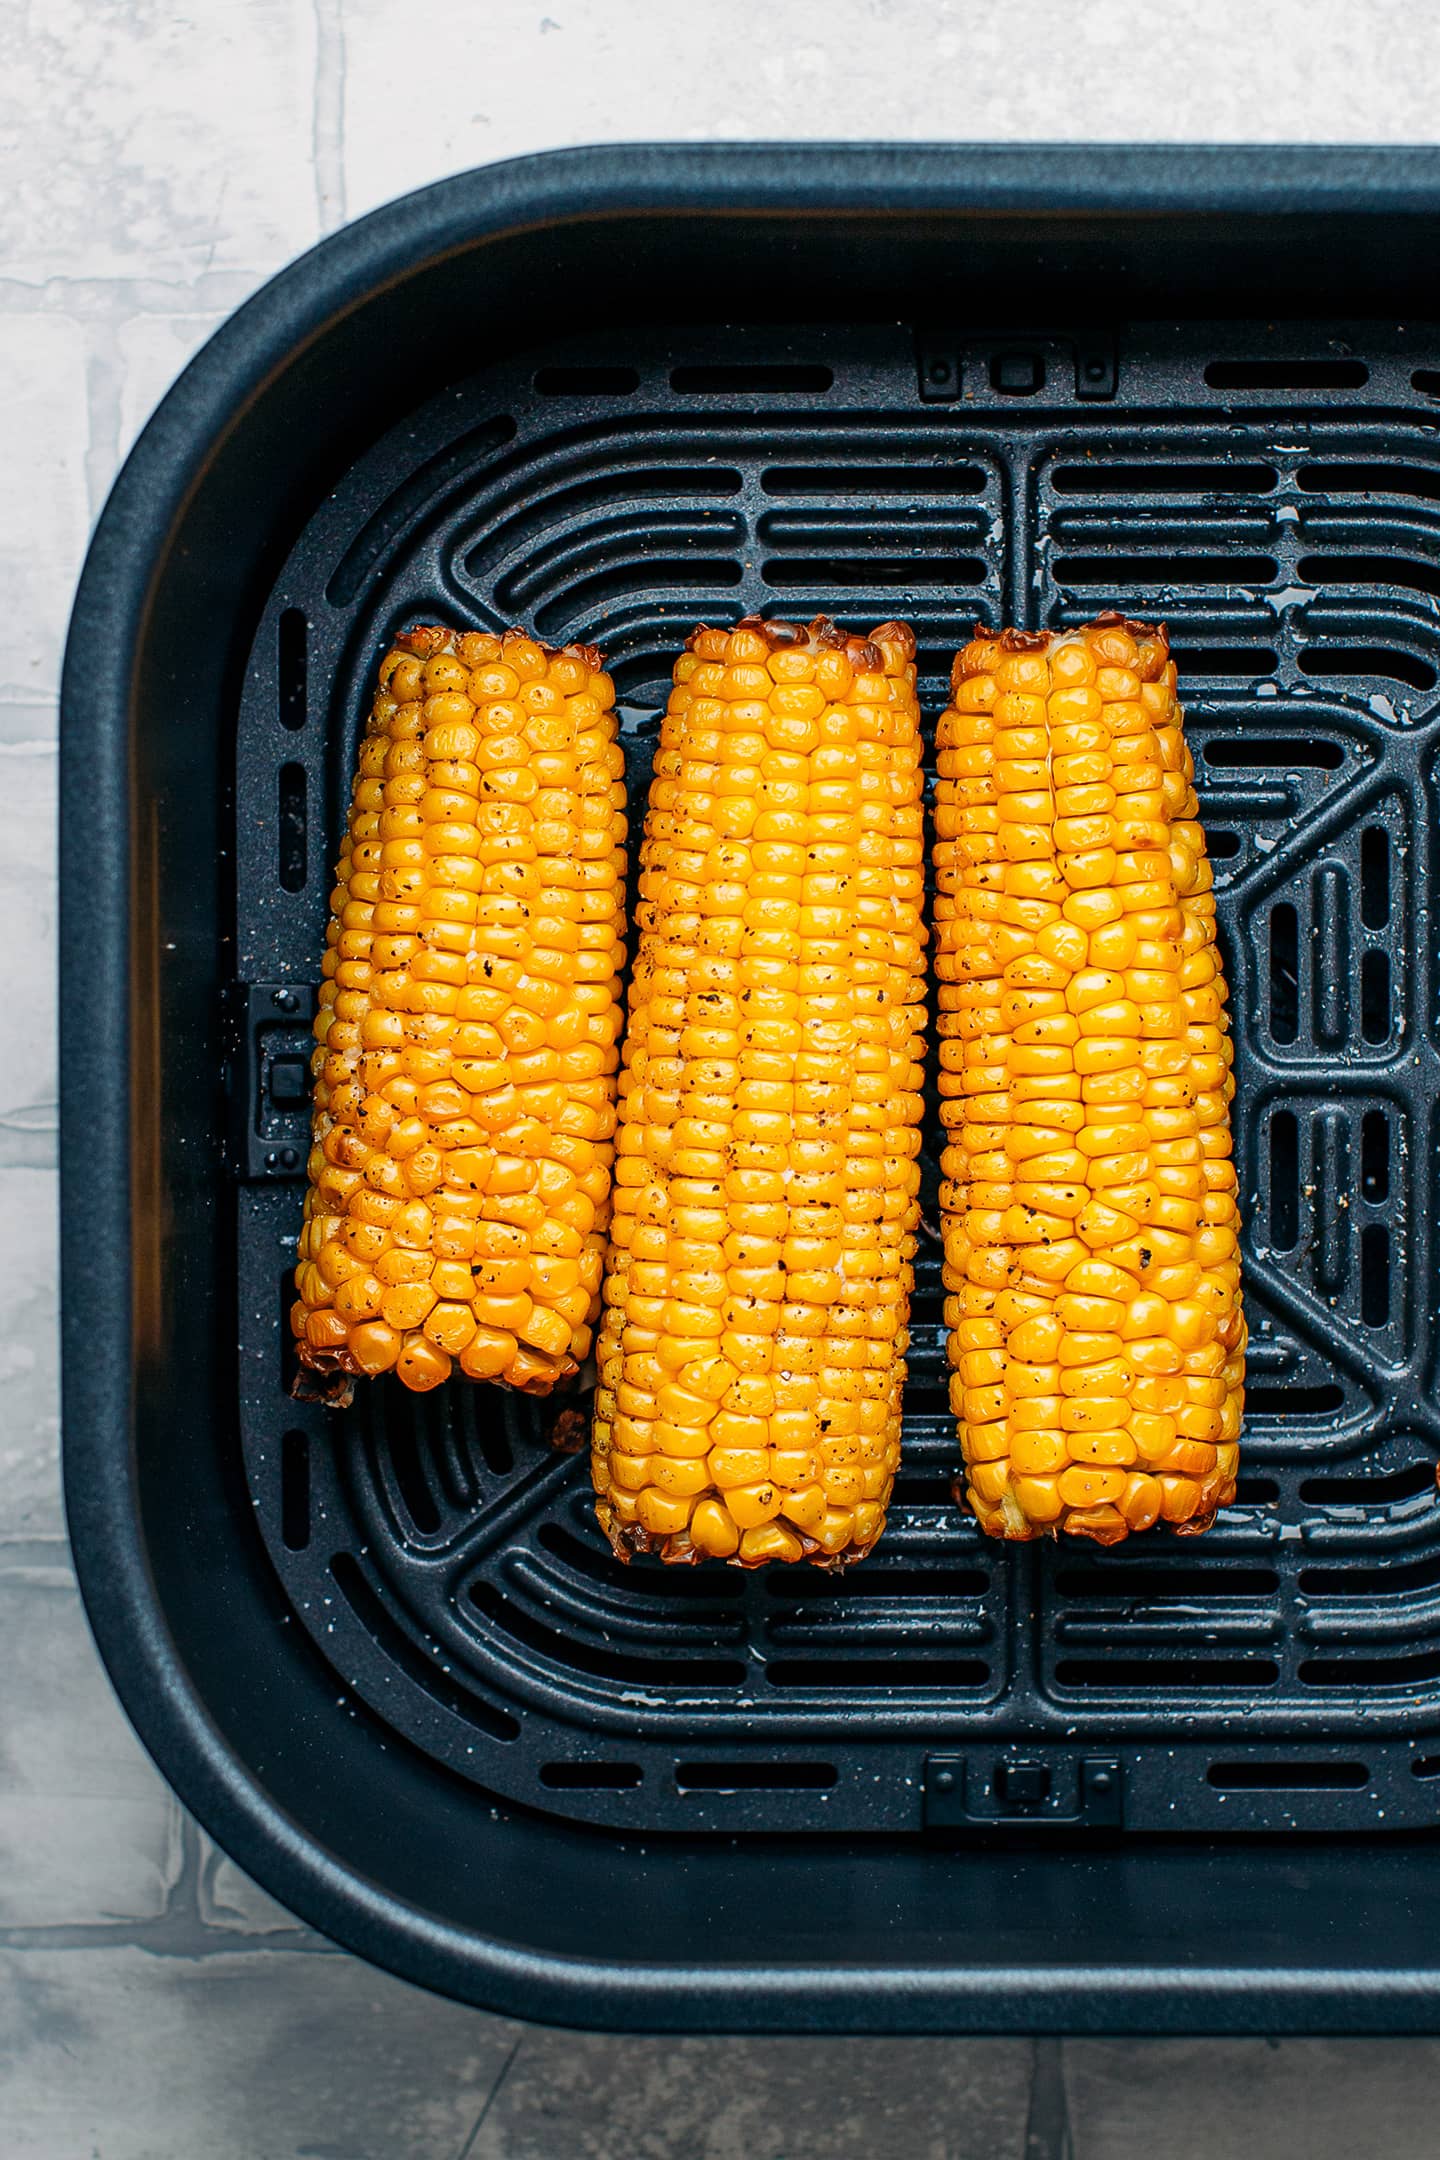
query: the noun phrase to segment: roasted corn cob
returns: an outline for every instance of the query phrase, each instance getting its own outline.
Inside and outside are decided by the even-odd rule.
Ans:
[[[641,856],[639,936],[621,1078],[614,1206],[592,1453],[599,1517],[619,1555],[655,1550],[667,1560],[840,1561],[865,1553],[880,1535],[898,1457],[917,1199],[924,977],[921,743],[911,631],[890,622],[860,640],[818,619],[807,628],[750,617],[730,631],[699,629],[678,662],[655,765]]]
[[[1165,634],[1109,614],[1075,634],[979,633],[954,663],[951,704],[939,725],[935,861],[942,1076],[944,1271],[953,1406],[959,1419],[968,1501],[987,1532],[1012,1539],[1062,1531],[1109,1544],[1160,1520],[1194,1533],[1234,1496],[1246,1340],[1240,1293],[1237,1194],[1230,1139],[1231,1053],[1208,862]]]
[[[501,637],[428,627],[400,635],[382,665],[337,874],[316,1028],[313,1142],[292,1320],[301,1366],[331,1378],[319,1391],[346,1401],[352,1376],[393,1370],[410,1389],[431,1389],[452,1370],[544,1394],[586,1358],[598,1305],[613,1142],[625,877],[623,759],[616,737],[612,686],[593,647],[550,651],[517,629]]]

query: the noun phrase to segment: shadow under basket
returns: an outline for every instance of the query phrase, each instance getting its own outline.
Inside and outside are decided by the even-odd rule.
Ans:
[[[309,1922],[409,1978],[509,2013],[570,2023],[695,2030],[1420,2030],[1440,2023],[1440,1503],[1437,1499],[1436,749],[1440,736],[1440,355],[1440,157],[1431,152],[717,147],[562,153],[459,177],[327,240],[237,314],[180,380],[141,438],[97,529],[72,622],[63,707],[63,1300],[66,1487],[77,1565],[102,1654],[134,1722],[177,1791],[242,1865]],[[1153,1534],[1118,1551],[994,1546],[953,1506],[937,1243],[921,1241],[902,1474],[881,1548],[847,1574],[616,1564],[591,1518],[585,1458],[551,1449],[548,1408],[458,1382],[425,1399],[378,1382],[340,1414],[292,1401],[285,1313],[302,1197],[310,1017],[350,772],[376,659],[395,630],[427,619],[598,641],[617,679],[636,831],[672,654],[694,623],[764,613],[914,622],[928,722],[973,621],[1064,628],[1109,606],[1169,622],[1182,680],[1237,1026],[1236,1134],[1252,1349],[1240,1502],[1198,1543]]]

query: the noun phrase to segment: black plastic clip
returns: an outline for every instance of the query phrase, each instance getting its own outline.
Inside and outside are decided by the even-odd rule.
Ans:
[[[922,335],[917,342],[917,360],[919,395],[923,402],[953,402],[960,396],[962,384],[962,364],[958,349]]]
[[[226,997],[226,1093],[232,1106],[231,1165],[233,1174],[246,1181],[296,1177],[303,1172],[310,1146],[312,1025],[316,1008],[316,991],[310,983],[231,984]]]
[[[1080,336],[1075,343],[1075,396],[1080,400],[1114,399],[1117,389],[1117,365],[1114,344],[1108,338]]]
[[[923,1799],[926,1829],[990,1828],[1009,1829],[1115,1829],[1123,1824],[1123,1770],[1117,1758],[1028,1750],[979,1759],[958,1754],[931,1755],[925,1760]]]

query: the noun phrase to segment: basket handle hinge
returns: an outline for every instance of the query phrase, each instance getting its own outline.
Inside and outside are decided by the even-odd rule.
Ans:
[[[223,997],[225,1093],[230,1109],[228,1128],[228,1166],[232,1175],[245,1182],[296,1178],[303,1175],[310,1144],[312,1025],[317,1004],[313,983],[235,983],[227,985]]]
[[[1124,1771],[1117,1757],[1026,1750],[982,1757],[937,1753],[926,1758],[923,1783],[924,1826],[928,1829],[1112,1829],[1124,1826]]]

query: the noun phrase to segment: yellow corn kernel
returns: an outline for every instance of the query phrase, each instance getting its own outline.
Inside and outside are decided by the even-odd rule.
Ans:
[[[1011,1437],[1009,1451],[1010,1467],[1016,1476],[1053,1474],[1067,1467],[1071,1459],[1066,1435],[1058,1430],[1031,1432],[1016,1432]]]
[[[549,651],[517,630],[500,637],[430,627],[401,634],[382,663],[341,851],[315,1035],[322,1048],[294,1325],[304,1387],[344,1402],[354,1375],[392,1370],[412,1389],[437,1386],[457,1356],[462,1374],[545,1394],[583,1362],[600,1305],[599,1260],[584,1244],[608,1208],[619,1038],[626,825],[612,686],[593,647]]]
[[[664,1493],[656,1484],[647,1484],[637,1495],[636,1514],[639,1523],[651,1536],[673,1536],[686,1530],[695,1503],[690,1497]]]
[[[1239,1292],[1237,1196],[1229,1133],[1230,1054],[1211,887],[1165,635],[1108,615],[1073,634],[981,634],[955,659],[951,705],[938,727],[936,972],[940,987],[943,1267],[953,1397],[968,1474],[968,1501],[987,1532],[1010,1539],[1062,1532],[1110,1543],[1160,1521],[1194,1530],[1232,1497],[1243,1399],[1244,1324]]]
[[[748,617],[731,631],[699,629],[678,661],[655,764],[641,854],[636,955],[619,1085],[616,1232],[610,1243],[597,1355],[606,1414],[595,1419],[597,1513],[617,1553],[730,1559],[741,1566],[858,1556],[879,1537],[898,1459],[905,1334],[918,1207],[924,971],[921,747],[912,633],[896,623],[854,639],[821,619],[806,628]],[[653,1396],[634,1511],[619,1503],[613,1451],[628,1388]],[[977,1042],[1000,995],[1045,996],[1045,983],[1002,982],[970,974]],[[981,1327],[966,1346],[978,1395],[1003,1363],[998,1329]],[[674,1463],[691,1511],[673,1528],[646,1511],[647,1493],[666,1487]],[[653,1386],[637,1370],[642,1341],[658,1372]]]
[[[408,1388],[423,1393],[438,1385],[450,1375],[451,1357],[421,1334],[411,1332],[404,1337],[395,1366],[396,1374]]]
[[[739,1549],[740,1531],[729,1512],[721,1502],[710,1497],[697,1501],[688,1524],[694,1549],[703,1556],[724,1559],[731,1559]]]

